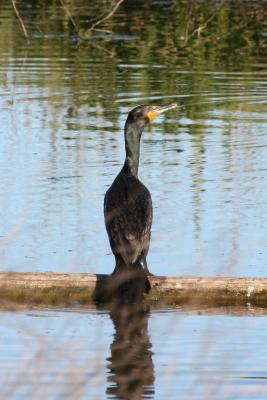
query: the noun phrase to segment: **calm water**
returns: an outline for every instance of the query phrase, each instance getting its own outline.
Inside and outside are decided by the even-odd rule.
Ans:
[[[139,104],[176,101],[179,107],[153,123],[143,134],[141,155],[140,178],[151,191],[154,207],[154,217],[151,247],[148,258],[150,269],[154,274],[175,275],[189,274],[212,275],[267,276],[267,184],[267,80],[266,47],[256,48],[256,44],[266,39],[266,32],[254,32],[234,30],[232,38],[226,35],[232,28],[225,7],[216,35],[210,18],[205,31],[197,37],[189,19],[183,18],[186,2],[154,1],[152,9],[137,1],[122,8],[115,19],[107,21],[104,32],[95,32],[89,41],[80,42],[58,2],[25,1],[17,3],[31,40],[28,47],[9,1],[0,1],[0,249],[1,271],[71,271],[110,274],[114,265],[103,223],[103,196],[124,162],[123,127],[128,111]],[[0,390],[1,398],[72,399],[213,399],[266,399],[266,340],[267,318],[253,316],[253,310],[247,310],[248,316],[187,313],[177,310],[154,311],[138,315],[136,328],[129,332],[125,327],[125,321],[112,313],[90,310],[73,312],[55,311],[1,312]],[[79,27],[84,28],[93,14],[75,0],[68,2]],[[179,47],[184,29],[192,39],[188,48]],[[128,386],[133,384],[135,397],[125,395]],[[201,12],[206,2],[197,2]],[[170,9],[172,3],[178,3],[177,9]],[[233,26],[244,13],[238,13]],[[211,46],[207,40],[206,31],[210,34]],[[99,5],[96,15],[104,11]]]
[[[267,355],[266,340],[267,318],[265,316],[254,318],[252,309],[251,316],[186,314],[178,310],[170,310],[146,313],[139,320],[139,324],[132,333],[126,332],[119,319],[112,316],[113,323],[108,313],[95,311],[79,312],[67,312],[55,311],[1,312],[0,390],[1,398],[34,399],[145,399],[236,399],[261,400],[266,399],[267,388],[266,384],[267,374],[266,359]]]
[[[266,57],[260,56],[239,60],[227,67],[201,58],[197,53],[189,58],[144,54],[144,49],[136,36],[116,38],[119,55],[113,58],[103,50],[77,43],[66,32],[60,35],[36,15],[39,9],[21,9],[29,30],[31,44],[27,47],[8,2],[3,2],[0,17],[5,34],[0,35],[0,109],[1,115],[0,136],[1,270],[28,271],[69,271],[111,273],[114,265],[103,222],[103,196],[124,162],[123,126],[128,110],[141,103],[177,101],[180,108],[155,121],[143,135],[140,174],[140,178],[150,189],[154,205],[154,219],[149,264],[154,274],[194,274],[207,275],[222,274],[248,276],[267,276],[267,239],[266,235],[267,199],[266,173],[267,169],[267,78]],[[139,53],[128,48],[130,43],[139,49]],[[46,21],[53,20],[49,13]]]

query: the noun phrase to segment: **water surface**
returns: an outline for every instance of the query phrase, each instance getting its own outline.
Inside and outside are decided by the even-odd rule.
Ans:
[[[54,399],[145,399],[240,399],[260,400],[266,398],[266,381],[267,377],[266,362],[267,353],[265,343],[267,320],[265,315],[255,318],[253,309],[247,310],[248,315],[244,316],[244,310],[235,310],[232,314],[218,315],[196,312],[189,313],[178,309],[170,310],[147,311],[126,330],[123,317],[102,311],[87,310],[63,311],[39,311],[1,312],[0,391],[2,398],[23,399],[31,398]]]
[[[143,134],[141,153],[140,178],[151,190],[154,206],[154,219],[149,264],[154,274],[193,274],[208,275],[221,274],[247,276],[266,276],[267,248],[266,236],[267,190],[265,179],[267,167],[267,75],[265,54],[237,58],[234,64],[227,52],[230,65],[203,58],[200,47],[174,57],[168,47],[155,40],[155,51],[146,52],[141,37],[149,33],[140,28],[139,36],[133,33],[109,38],[114,45],[115,56],[111,56],[100,36],[94,36],[90,43],[77,44],[77,39],[61,23],[62,8],[49,6],[48,12],[31,2],[20,10],[27,26],[31,44],[27,47],[9,2],[3,1],[0,13],[1,29],[7,33],[0,38],[0,144],[1,158],[0,207],[1,271],[70,271],[98,273],[110,273],[114,265],[103,222],[103,198],[105,192],[119,171],[124,160],[123,126],[128,110],[141,103],[176,101],[180,107],[154,122]],[[162,18],[168,18],[170,4],[164,3]]]

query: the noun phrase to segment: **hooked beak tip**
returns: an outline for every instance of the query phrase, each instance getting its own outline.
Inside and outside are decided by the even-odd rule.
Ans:
[[[158,110],[161,114],[162,113],[169,110],[174,109],[178,107],[177,103],[172,103],[162,106],[160,106]]]
[[[156,106],[152,107],[150,111],[147,114],[148,117],[150,121],[151,121],[157,117],[159,115],[167,111],[178,107],[177,103],[171,103],[166,105],[160,106]]]

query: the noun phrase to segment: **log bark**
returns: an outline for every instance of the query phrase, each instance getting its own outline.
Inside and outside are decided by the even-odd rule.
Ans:
[[[267,278],[250,278],[217,276],[213,277],[183,276],[184,277],[152,276],[149,279],[151,286],[151,292],[146,296],[146,300],[151,303],[163,303],[171,305],[190,304],[206,304],[211,306],[244,305],[248,303],[256,306],[267,307]],[[109,279],[109,275],[79,273],[31,272],[2,272],[0,275],[0,298],[1,304],[6,301],[12,301],[20,303],[41,304],[88,304],[92,303],[93,294],[97,285],[105,283]]]

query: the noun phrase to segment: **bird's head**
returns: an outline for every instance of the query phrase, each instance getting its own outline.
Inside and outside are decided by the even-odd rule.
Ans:
[[[169,104],[160,106],[158,105],[144,105],[138,106],[133,109],[129,112],[126,124],[134,124],[138,126],[140,128],[144,128],[149,122],[153,121],[156,117],[169,110],[173,109],[177,107],[177,103],[171,103]]]

